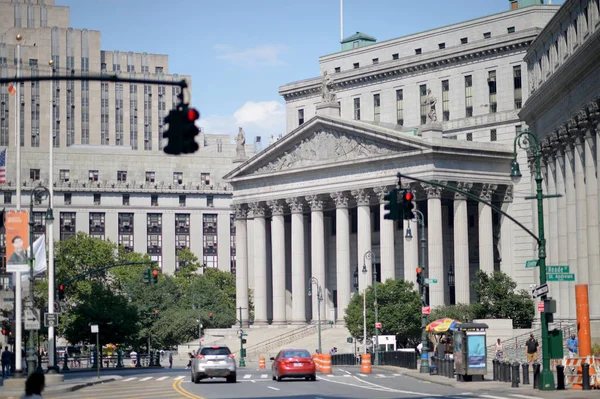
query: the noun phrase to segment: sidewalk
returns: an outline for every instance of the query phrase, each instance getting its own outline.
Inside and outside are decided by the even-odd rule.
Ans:
[[[91,378],[87,378],[71,379],[59,384],[48,386],[45,388],[43,394],[50,394],[71,392],[76,391],[89,386],[116,381],[122,379],[122,376],[112,375],[106,375],[99,378],[95,377]],[[5,389],[4,387],[0,387],[0,399],[19,399],[24,392],[24,389]]]

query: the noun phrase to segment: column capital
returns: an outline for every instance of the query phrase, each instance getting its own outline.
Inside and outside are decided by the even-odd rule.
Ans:
[[[594,100],[587,105],[587,109],[589,114],[589,118],[592,124],[593,124],[597,134],[600,134],[600,101],[598,100]]]
[[[562,148],[561,143],[559,136],[559,134],[557,130],[556,130],[551,133],[548,137],[549,142],[553,149],[555,157],[556,157]]]
[[[318,195],[309,195],[304,197],[310,207],[311,211],[323,211],[323,201],[322,196]]]
[[[550,137],[547,137],[540,142],[542,158],[543,158],[544,163],[549,164],[549,163],[553,163],[554,157],[554,148],[551,144]]]
[[[280,216],[284,215],[285,209],[285,204],[280,200],[271,200],[267,202],[267,204],[271,210],[272,215],[275,216]]]
[[[290,208],[292,213],[303,213],[304,209],[304,204],[302,198],[303,197],[291,197],[286,199],[286,201]]]
[[[490,202],[494,193],[498,187],[499,186],[495,184],[485,183],[481,186],[480,198],[485,201]]]
[[[557,131],[560,144],[564,152],[571,152],[572,150],[573,141],[571,136],[570,136],[566,125],[562,125],[558,126]]]
[[[441,194],[443,190],[443,188],[438,186],[431,185],[426,183],[421,183],[422,188],[425,190],[426,195],[427,199],[437,198],[441,198]],[[445,182],[441,182],[439,183],[443,183]]]
[[[334,202],[336,206],[336,208],[347,208],[348,206],[348,201],[349,199],[347,195],[343,192],[335,192],[330,194],[330,195]]]
[[[385,203],[384,198],[384,196],[390,192],[390,191],[387,186],[380,186],[374,188],[374,191],[377,197],[380,204]]]
[[[569,134],[572,138],[573,142],[576,147],[581,147],[583,143],[582,138],[582,129],[580,128],[577,120],[576,117],[572,117],[568,120],[567,125],[567,129]]]
[[[248,209],[246,205],[247,204],[235,204],[231,206],[234,210],[235,214],[235,219],[238,220],[246,220],[248,215]]]
[[[370,193],[369,193],[364,189],[356,189],[358,190],[354,190],[350,193],[355,197],[358,206],[369,206],[370,204]]]
[[[472,189],[473,183],[471,182],[457,182],[456,188],[461,190],[464,191],[468,192]],[[467,196],[461,193],[454,192],[454,199],[457,200],[466,200]]]
[[[512,185],[508,185],[505,192],[503,200],[503,202],[513,202],[514,192],[514,186]]]
[[[250,203],[249,206],[253,217],[256,218],[264,218],[266,215],[267,211],[265,206],[260,203],[256,202],[257,203]]]

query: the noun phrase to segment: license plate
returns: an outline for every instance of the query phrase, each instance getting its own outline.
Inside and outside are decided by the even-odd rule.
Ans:
[[[294,363],[294,367],[302,367],[303,364],[301,363]]]

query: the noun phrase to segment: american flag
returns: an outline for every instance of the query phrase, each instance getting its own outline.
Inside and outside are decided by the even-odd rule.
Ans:
[[[4,150],[0,152],[0,184],[6,184],[6,149],[4,149]]]

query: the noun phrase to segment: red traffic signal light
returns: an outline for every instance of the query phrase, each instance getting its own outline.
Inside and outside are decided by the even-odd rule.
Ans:
[[[158,276],[158,270],[153,270],[152,274],[154,275],[152,276],[156,276],[154,277]]]
[[[417,273],[416,276],[417,284],[419,285],[423,284],[423,270],[421,267],[417,267],[416,272]]]
[[[211,313],[213,312],[209,313],[209,320],[211,320],[212,322],[213,318],[213,313]]]
[[[404,193],[404,201],[412,201],[414,198],[414,194],[412,192],[408,191]]]
[[[159,271],[155,269],[152,271],[153,279],[153,284],[157,284],[158,283],[158,279]]]
[[[403,218],[406,220],[411,220],[415,217],[413,212],[415,211],[415,196],[413,192],[408,190],[403,192],[402,199],[402,208]]]
[[[64,285],[59,285],[59,289],[58,294],[59,301],[63,301],[65,297],[65,289]]]
[[[2,328],[2,335],[6,335],[6,331],[7,333],[6,329],[7,328]]]
[[[187,116],[188,120],[193,122],[194,121],[198,120],[200,116],[199,112],[197,110],[193,108],[189,108],[187,114]]]

